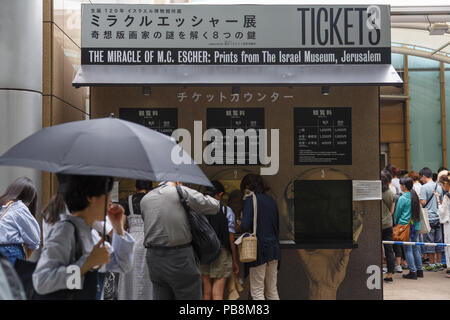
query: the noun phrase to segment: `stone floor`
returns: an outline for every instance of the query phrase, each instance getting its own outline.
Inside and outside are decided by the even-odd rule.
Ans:
[[[383,281],[384,300],[450,300],[450,278],[446,278],[446,274],[445,270],[436,272],[430,271],[424,271],[424,278],[420,278],[417,280],[402,279],[402,274],[396,273],[393,277],[394,279],[393,283],[387,283]],[[403,274],[407,274],[409,270],[404,270]]]

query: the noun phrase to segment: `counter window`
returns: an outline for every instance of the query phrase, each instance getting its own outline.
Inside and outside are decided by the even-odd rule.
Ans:
[[[299,180],[294,183],[295,205],[295,241],[297,244],[304,243],[318,244],[346,242],[352,242],[353,237],[352,230],[352,180],[332,181],[307,181]]]

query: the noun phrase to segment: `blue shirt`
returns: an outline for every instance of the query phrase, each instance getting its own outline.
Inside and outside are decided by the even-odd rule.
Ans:
[[[39,249],[40,243],[40,228],[38,223],[31,213],[26,205],[20,200],[18,200],[12,204],[0,220],[0,244],[25,244],[29,248],[35,250]],[[6,208],[6,206],[2,206],[0,210],[0,216]]]
[[[421,186],[421,189],[419,199],[427,201],[430,200],[426,206],[424,207],[428,209],[428,217],[430,221],[434,221],[439,220],[438,207],[438,203],[434,193],[435,189],[439,194],[442,199],[443,193],[442,188],[434,182],[432,181],[431,181]]]
[[[226,209],[226,215],[228,223],[228,231],[231,233],[235,233],[235,215],[233,211],[230,207],[227,206],[223,208],[224,212]]]
[[[411,196],[410,192],[407,192],[402,195],[398,200],[395,210],[394,215],[394,224],[407,225],[408,225],[409,221],[410,221],[412,212],[411,207]],[[415,226],[415,230],[420,230],[420,222],[417,222],[411,221],[411,224]]]

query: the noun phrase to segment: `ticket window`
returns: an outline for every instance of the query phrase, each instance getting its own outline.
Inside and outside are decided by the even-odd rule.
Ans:
[[[353,239],[352,210],[352,180],[298,180],[294,182],[295,240],[296,244],[323,244],[352,243]]]

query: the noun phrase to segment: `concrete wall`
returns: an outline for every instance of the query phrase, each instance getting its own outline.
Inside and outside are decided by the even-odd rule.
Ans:
[[[43,75],[41,80],[43,89],[42,116],[42,128],[71,121],[83,120],[89,118],[89,88],[81,88],[77,89],[72,86],[72,82],[81,63],[81,6],[82,0],[43,0]],[[42,198],[43,206],[47,203],[55,191],[56,183],[55,175],[43,172],[42,177],[42,187],[43,191]]]
[[[42,125],[42,16],[43,12],[42,1],[28,0],[13,1],[3,0],[0,3],[0,89],[0,154],[4,153],[11,147],[29,135],[40,129]],[[2,166],[0,170],[0,193],[4,192],[6,188],[12,181],[21,176],[27,176],[32,179],[38,190],[40,199],[41,189],[41,172],[25,168]]]
[[[278,174],[265,177],[271,188],[270,193],[278,203],[280,214],[281,239],[293,239],[293,211],[292,184],[294,180],[343,179],[379,180],[379,104],[377,87],[332,87],[329,97],[322,95],[319,87],[281,88],[266,88],[240,87],[240,102],[230,102],[231,87],[189,88],[177,87],[153,87],[150,96],[144,96],[140,87],[116,87],[112,88],[100,87],[92,87],[91,92],[91,114],[93,118],[104,117],[112,113],[118,116],[119,108],[156,107],[177,107],[179,128],[186,128],[193,134],[194,120],[203,120],[203,130],[206,129],[206,108],[225,107],[263,107],[265,111],[265,128],[280,128],[280,168]],[[382,288],[371,290],[367,288],[367,268],[371,265],[381,266],[381,240],[380,207],[379,201],[366,201],[353,203],[354,217],[354,239],[359,244],[357,249],[312,250],[283,249],[279,284],[280,298],[285,299],[317,299],[321,298],[340,299],[382,299]],[[352,144],[353,148],[352,165],[342,166],[294,166],[294,162],[293,107],[318,107],[350,107],[352,111]],[[236,186],[245,174],[251,171],[259,173],[259,166],[208,166],[203,164],[202,168],[210,179],[218,179],[228,183],[226,187]],[[121,184],[122,197],[132,190],[132,184]],[[253,101],[247,103],[242,95],[248,92],[253,94]],[[187,98],[182,102],[176,97],[179,92],[184,92]],[[274,103],[270,97],[275,91],[278,95],[278,100]],[[201,94],[199,101],[194,103],[193,93]],[[206,99],[207,94],[214,95],[215,99],[208,103]],[[228,98],[221,103],[218,99],[221,93]],[[264,101],[258,102],[256,98],[266,94]]]

